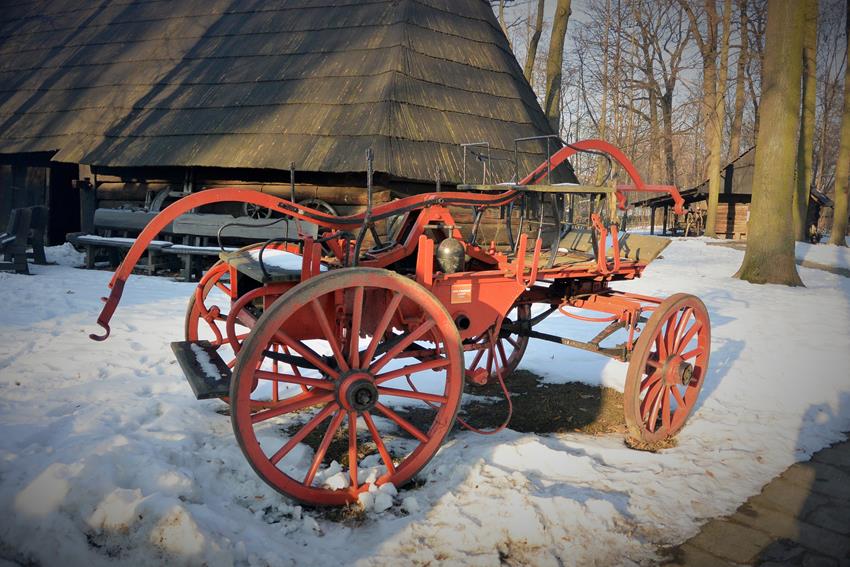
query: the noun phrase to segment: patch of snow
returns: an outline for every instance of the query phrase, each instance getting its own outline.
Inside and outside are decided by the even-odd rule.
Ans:
[[[85,265],[85,254],[76,250],[71,243],[67,242],[61,245],[45,247],[45,256],[48,262],[54,263],[62,266],[79,267]]]
[[[262,259],[264,264],[269,267],[273,267],[288,270],[300,271],[302,267],[302,256],[294,253],[283,250],[267,249],[263,252]],[[259,260],[260,249],[254,249],[250,251],[251,257],[255,260]],[[327,271],[327,266],[321,264],[320,271]]]
[[[206,351],[198,345],[193,343],[190,347],[195,356],[198,363],[205,375],[213,381],[219,381],[224,379],[216,366],[212,361],[208,352]]]
[[[112,324],[112,337],[103,344],[89,340],[111,273],[73,269],[65,265],[29,266],[35,276],[0,273],[0,285],[10,300],[0,310],[0,515],[0,548],[17,563],[89,565],[138,564],[281,565],[497,564],[506,558],[517,565],[652,563],[658,546],[681,543],[709,518],[731,512],[787,466],[842,438],[850,426],[850,279],[816,269],[799,268],[805,288],[750,284],[730,277],[740,265],[744,253],[689,238],[674,241],[637,281],[616,283],[619,289],[663,297],[680,291],[698,295],[707,305],[712,323],[712,351],[708,376],[694,415],[679,436],[678,446],[652,455],[626,448],[621,437],[572,434],[538,435],[507,430],[486,438],[462,430],[453,434],[417,478],[416,487],[374,489],[361,495],[361,505],[371,511],[357,528],[330,521],[320,512],[302,508],[261,482],[244,458],[218,400],[196,401],[167,345],[182,338],[186,303],[195,285],[133,275]],[[520,366],[556,383],[574,380],[623,389],[626,365],[593,354],[532,340]],[[599,330],[555,313],[538,330],[576,338],[592,337]],[[378,456],[363,461],[360,482],[372,482],[385,472]],[[317,484],[329,481],[344,469],[328,467],[317,474]],[[290,458],[310,463],[311,454],[300,445]]]
[[[850,247],[846,247],[836,246],[828,243],[813,245],[808,243],[796,242],[795,253],[797,260],[812,262],[818,264],[846,269],[850,271]]]

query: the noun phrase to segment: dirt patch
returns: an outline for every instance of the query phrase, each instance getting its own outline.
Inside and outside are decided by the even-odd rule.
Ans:
[[[678,442],[676,437],[669,438],[654,442],[647,442],[627,436],[624,441],[629,448],[636,450],[655,453],[665,449],[676,447]]]
[[[575,382],[560,384],[544,383],[541,377],[526,370],[517,370],[505,380],[513,405],[513,413],[509,427],[516,431],[541,434],[552,433],[577,432],[592,434],[626,433],[623,416],[623,394],[610,388],[597,387]],[[494,383],[484,386],[467,385],[466,392],[473,395],[490,397],[499,400],[492,404],[473,399],[464,404],[460,415],[468,424],[481,428],[491,428],[499,426],[507,416],[507,405],[499,383]]]

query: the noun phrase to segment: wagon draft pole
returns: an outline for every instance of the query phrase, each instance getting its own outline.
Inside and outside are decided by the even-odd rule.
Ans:
[[[134,266],[158,232],[183,213],[208,204],[230,201],[275,211],[300,228],[297,239],[284,236],[225,253],[203,277],[188,302],[184,340],[171,345],[197,399],[219,398],[230,404],[233,432],[249,464],[265,482],[287,496],[312,505],[344,505],[374,485],[407,483],[435,454],[455,423],[486,434],[457,417],[466,381],[476,384],[499,383],[511,406],[506,384],[533,338],[597,353],[628,364],[624,413],[630,437],[651,443],[678,433],[694,408],[708,368],[711,326],[704,304],[694,296],[679,294],[663,299],[614,290],[610,283],[637,278],[670,240],[624,233],[599,204],[603,198],[625,210],[627,191],[668,193],[681,214],[682,200],[675,187],[645,184],[632,164],[616,147],[597,139],[568,143],[546,136],[546,146],[559,148],[527,176],[507,184],[487,185],[489,150],[482,161],[482,184],[461,184],[456,191],[444,191],[436,169],[436,191],[374,206],[371,200],[373,155],[367,152],[367,208],[363,214],[342,216],[271,195],[231,188],[211,189],[188,195],[165,208],[146,226],[111,279],[109,295],[97,321],[104,333],[90,337],[101,342],[110,335],[110,323]],[[552,183],[552,171],[578,151],[600,154],[626,171],[632,182],[614,187]],[[591,340],[557,336],[536,327],[555,312],[598,328]],[[478,242],[482,215],[489,208],[501,209],[509,243]],[[475,212],[471,228],[462,230],[449,211],[451,207],[471,207]],[[384,239],[377,238],[377,222],[390,226]],[[586,218],[580,218],[577,198],[588,202]],[[463,147],[464,155],[487,144],[475,143]],[[366,234],[372,232],[373,244],[366,249]]]

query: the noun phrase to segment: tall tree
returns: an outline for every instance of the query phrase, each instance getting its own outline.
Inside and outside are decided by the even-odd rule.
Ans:
[[[553,20],[546,70],[546,83],[544,101],[544,111],[554,131],[559,133],[560,127],[562,74],[564,46],[567,27],[571,11],[571,0],[558,0]]]
[[[805,28],[802,55],[802,113],[798,144],[796,182],[796,187],[793,200],[793,223],[795,238],[799,241],[807,241],[806,223],[813,172],[813,161],[815,118],[817,95],[816,87],[817,81],[816,69],[817,27],[819,4],[818,0],[806,0]]]
[[[498,5],[498,19],[503,32],[508,41],[510,47],[513,51],[513,45],[505,18],[505,6],[506,0],[499,0]]]
[[[845,70],[843,112],[842,116],[838,158],[836,163],[835,176],[834,212],[830,243],[839,246],[846,246],[846,238],[848,223],[848,178],[850,174],[850,65],[846,65]],[[848,50],[848,56],[850,56],[850,0],[847,0],[846,21],[845,26]]]
[[[761,124],[757,140],[747,245],[743,263],[735,276],[752,283],[773,283],[791,285],[802,285],[795,265],[794,237],[792,227],[788,221],[793,199],[796,146],[800,104],[805,3],[782,0],[768,0],[764,66],[762,78]],[[850,122],[848,122],[848,141],[850,144]]]
[[[542,34],[544,14],[545,0],[538,0],[537,10],[533,30],[529,41],[524,68],[524,75],[529,84],[533,84],[533,75],[535,62],[540,38]]]
[[[721,74],[724,80],[724,84],[718,84],[718,25],[720,17],[717,12],[715,0],[704,0],[703,11],[705,15],[705,36],[701,30],[699,20],[689,0],[678,0],[688,16],[692,32],[702,57],[703,69],[703,98],[702,113],[706,145],[708,152],[708,167],[709,187],[706,220],[705,236],[716,237],[715,232],[720,185],[720,171],[723,123],[721,113],[725,106],[725,76],[726,58],[721,57]],[[728,37],[727,33],[731,0],[725,0],[724,30],[725,50],[728,54]]]
[[[735,94],[730,135],[729,150],[727,154],[727,161],[731,162],[740,156],[741,138],[745,100],[745,89],[746,71],[749,61],[747,9],[747,0],[738,0],[740,46],[738,51],[735,84]]]

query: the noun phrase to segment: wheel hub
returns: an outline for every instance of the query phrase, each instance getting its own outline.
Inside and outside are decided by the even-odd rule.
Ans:
[[[366,372],[357,370],[341,377],[337,388],[336,395],[338,403],[347,411],[363,412],[370,411],[378,403],[379,394],[372,375]]]
[[[674,355],[665,362],[662,372],[665,378],[665,382],[669,385],[681,385],[685,386],[689,385],[693,378],[694,370],[693,365],[687,362],[678,355]]]

